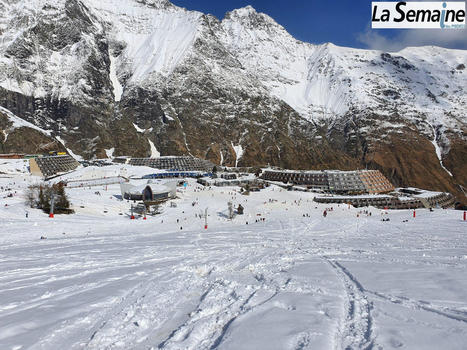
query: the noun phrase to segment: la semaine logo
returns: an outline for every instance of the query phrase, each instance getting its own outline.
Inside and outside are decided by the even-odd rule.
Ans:
[[[414,29],[430,28],[455,29],[464,29],[466,18],[465,2],[425,2],[414,1],[410,2],[372,2],[372,28],[377,29],[391,28]]]

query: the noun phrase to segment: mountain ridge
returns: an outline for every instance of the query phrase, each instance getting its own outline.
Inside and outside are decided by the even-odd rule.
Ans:
[[[258,12],[250,6],[228,12],[223,19],[178,7],[167,1],[64,0],[53,2],[47,0],[21,1],[1,0],[0,5],[5,14],[0,19],[0,29],[3,34],[0,59],[0,104],[22,118],[61,137],[72,151],[87,158],[104,157],[108,149],[115,148],[115,155],[123,154],[139,156],[151,155],[155,149],[163,155],[192,154],[225,165],[273,165],[298,168],[335,168],[375,167],[381,170],[397,185],[427,186],[459,193],[456,183],[466,187],[465,143],[467,138],[466,115],[467,51],[431,47],[408,48],[396,53],[340,47],[330,43],[318,45],[303,42],[294,38],[268,15]],[[412,160],[433,179],[426,179],[393,152],[402,145],[411,149],[419,147],[421,160]],[[410,151],[400,148],[401,155],[411,158]]]

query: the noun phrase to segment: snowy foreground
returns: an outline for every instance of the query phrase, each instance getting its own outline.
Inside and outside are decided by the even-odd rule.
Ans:
[[[18,191],[12,199],[0,197],[0,349],[344,349],[466,349],[467,339],[467,223],[461,221],[463,213],[450,210],[418,211],[415,220],[411,211],[393,211],[383,217],[390,222],[381,222],[381,211],[370,207],[373,216],[357,215],[359,209],[335,206],[326,218],[321,217],[325,206],[313,204],[311,193],[287,192],[273,186],[259,193],[242,196],[233,188],[202,190],[191,179],[188,188],[180,190],[176,208],[165,205],[159,216],[131,221],[126,214],[130,204],[119,200],[119,187],[67,190],[77,214],[50,219],[43,213],[30,209],[27,219],[21,190],[31,179],[26,177],[0,178],[2,186],[9,184]],[[246,214],[227,221],[227,201],[233,198],[234,204],[244,204]],[[209,228],[204,231],[203,220],[194,216],[209,206]]]

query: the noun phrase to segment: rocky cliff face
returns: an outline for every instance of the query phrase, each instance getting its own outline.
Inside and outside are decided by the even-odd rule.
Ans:
[[[32,124],[27,122],[22,119],[17,117],[7,110],[0,106],[0,154],[17,153],[37,154],[46,153],[50,151],[65,151],[65,147],[56,139],[50,135],[50,133],[43,130]]]
[[[457,183],[466,187],[466,160],[467,52],[433,47],[409,48],[397,53],[389,53],[338,47],[331,44],[313,45],[297,41],[270,17],[257,12],[250,6],[228,13],[222,21],[208,15],[179,8],[164,0],[56,0],[0,0],[0,30],[2,35],[0,61],[0,105],[22,118],[60,138],[68,149],[86,158],[104,157],[109,149],[114,149],[114,155],[122,154],[135,156],[191,154],[225,165],[276,165],[292,168],[353,168],[365,166],[381,169],[395,184],[427,187],[459,193]]]

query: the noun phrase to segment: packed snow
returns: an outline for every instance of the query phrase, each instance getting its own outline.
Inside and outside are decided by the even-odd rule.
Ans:
[[[160,215],[129,220],[130,203],[121,199],[119,186],[67,189],[68,194],[76,213],[72,215],[56,215],[53,220],[41,211],[24,206],[24,188],[41,180],[25,173],[24,161],[0,160],[0,177],[0,349],[364,349],[463,349],[467,341],[467,236],[461,212],[452,210],[418,210],[414,219],[411,211],[391,211],[387,214],[374,208],[357,208],[335,205],[325,219],[322,214],[326,207],[313,202],[313,193],[286,191],[274,185],[244,197],[236,187],[204,188],[190,178],[187,187],[178,188],[178,198],[160,207]],[[155,169],[123,165],[102,168],[86,167],[65,176],[68,180],[114,174],[146,175]],[[228,220],[227,201],[244,206],[245,214]],[[204,229],[204,208],[208,208],[208,228]]]

